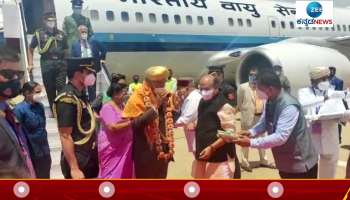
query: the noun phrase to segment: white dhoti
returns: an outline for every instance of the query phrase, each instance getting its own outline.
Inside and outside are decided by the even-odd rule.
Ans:
[[[316,133],[313,131],[311,135],[314,146],[316,151],[319,155],[318,170],[318,178],[323,179],[330,179],[335,178],[338,158],[339,156],[339,146],[338,125],[337,121],[332,120],[328,121],[322,121],[322,129],[320,133]]]

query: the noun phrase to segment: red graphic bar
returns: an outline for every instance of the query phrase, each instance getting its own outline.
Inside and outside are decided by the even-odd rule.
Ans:
[[[277,199],[310,200],[315,199],[340,200],[347,199],[346,196],[350,188],[350,181],[344,180],[320,181],[308,181],[300,180],[296,181],[280,180],[258,180],[252,181],[242,180],[227,180],[223,181],[205,180],[163,180],[159,181],[153,180],[75,180],[68,181],[62,180],[6,180],[0,182],[0,197],[5,200],[16,199],[29,199],[42,200],[40,199],[51,200],[59,199],[62,200],[71,200],[82,199],[86,200],[105,199],[140,199],[144,200],[149,199],[163,200],[196,199],[212,199],[216,200],[231,199],[240,199],[244,200],[255,199]],[[23,196],[16,196],[21,193]]]

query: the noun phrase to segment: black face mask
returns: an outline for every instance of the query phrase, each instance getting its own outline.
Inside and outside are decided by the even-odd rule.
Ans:
[[[134,79],[134,82],[137,83],[139,82],[139,79]]]
[[[13,98],[19,95],[20,94],[21,86],[20,79],[15,79],[7,82],[1,83],[0,84],[0,96],[7,98]],[[8,95],[4,93],[6,89],[7,90],[10,89],[11,91],[11,95]]]

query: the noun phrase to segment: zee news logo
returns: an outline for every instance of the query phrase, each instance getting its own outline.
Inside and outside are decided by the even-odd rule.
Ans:
[[[333,19],[322,18],[322,16],[325,10],[324,9],[321,3],[316,1],[314,1],[309,3],[308,3],[304,12],[306,12],[309,18],[298,18],[297,20],[297,24],[302,25],[307,25],[305,26],[312,25],[316,25],[314,26],[321,25],[333,25]],[[297,10],[297,12],[299,11],[300,13],[300,10]]]

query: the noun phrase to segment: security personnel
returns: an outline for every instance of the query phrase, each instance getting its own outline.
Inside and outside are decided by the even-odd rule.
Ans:
[[[64,18],[63,26],[63,30],[67,36],[68,40],[67,38],[68,43],[69,53],[71,53],[71,51],[72,45],[80,39],[80,35],[78,29],[79,26],[82,25],[86,26],[88,29],[88,38],[89,38],[93,35],[93,31],[90,20],[89,18],[82,15],[82,10],[83,0],[71,0],[73,12],[73,14]]]
[[[54,106],[54,114],[57,119],[59,132],[62,145],[61,164],[62,172],[65,178],[81,179],[84,178],[96,178],[98,174],[98,163],[96,141],[96,120],[92,109],[89,103],[84,89],[94,84],[96,79],[96,73],[93,67],[93,58],[71,58],[67,60],[68,66],[68,71],[67,71],[69,82],[61,94],[57,96]]]
[[[42,74],[43,81],[48,97],[49,104],[51,109],[56,96],[56,92],[59,93],[63,88],[65,84],[66,78],[67,69],[65,59],[67,55],[67,41],[64,33],[56,28],[56,18],[54,13],[47,13],[43,15],[45,27],[38,29],[35,33],[30,45],[28,53],[28,61],[29,65],[28,69],[29,73],[32,73],[33,67],[33,53],[35,48],[38,48],[39,54],[41,55],[40,62]]]

